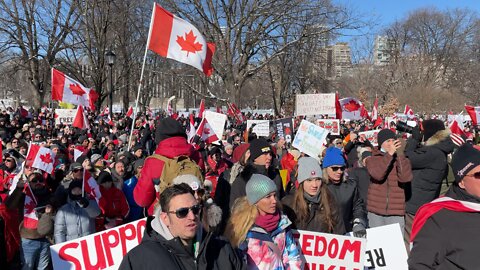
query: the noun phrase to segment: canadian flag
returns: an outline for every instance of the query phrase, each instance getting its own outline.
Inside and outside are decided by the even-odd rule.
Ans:
[[[28,154],[26,158],[26,161],[33,161],[32,166],[33,167],[44,171],[50,174],[52,173],[54,168],[53,166],[55,159],[55,154],[51,149],[34,144],[30,144],[30,148],[28,152]]]
[[[24,208],[24,217],[23,224],[25,228],[34,229],[36,229],[38,224],[38,217],[37,217],[35,209],[37,205],[37,202],[34,196],[29,184],[26,184],[25,187],[24,191],[25,195]]]
[[[114,123],[111,117],[110,118],[110,114],[107,114],[106,116],[106,120],[107,124],[111,125],[109,126],[114,126]]]
[[[109,115],[109,108],[107,105],[103,110],[99,116],[104,116]]]
[[[374,103],[373,109],[372,110],[372,114],[371,116],[372,120],[377,120],[378,116],[378,99],[376,96]]]
[[[479,126],[480,114],[480,106],[467,106],[466,104],[465,108],[468,114],[470,115],[473,125],[477,126],[478,124]]]
[[[346,97],[348,98],[339,99],[339,101],[341,112],[341,119],[359,120],[363,118],[365,113],[365,112],[362,115],[362,111],[365,111],[366,111],[363,106],[362,102],[355,98],[351,97]]]
[[[464,127],[463,122],[457,120],[459,119],[455,118],[451,123],[449,126],[451,133],[456,134],[461,136],[465,136],[464,129]]]
[[[197,117],[199,118],[203,118],[204,117],[205,105],[205,101],[203,98],[200,103],[199,109]]]
[[[85,113],[82,105],[79,105],[77,109],[77,112],[72,125],[74,127],[76,127],[80,129],[90,129],[90,125],[89,124],[88,119],[85,115]]]
[[[213,69],[211,66],[212,57],[215,50],[215,44],[206,42],[205,38],[201,34],[198,29],[188,22],[172,14],[156,3],[154,3],[153,11],[149,31],[147,43],[148,49],[158,54],[163,57],[169,58],[192,66],[202,71],[208,76],[212,75]]]
[[[237,124],[240,124],[248,120],[246,118],[234,103],[227,103],[228,107],[229,107],[228,114],[232,116],[237,120]]]
[[[95,103],[99,96],[93,89],[85,87],[77,81],[67,76],[63,73],[53,68],[52,69],[52,91],[52,100],[55,100],[69,103],[77,105],[82,105],[89,108],[93,111],[95,108]]]
[[[126,114],[127,115],[125,116],[130,118],[132,116],[133,112],[133,108],[134,107],[130,106]]]
[[[404,113],[407,117],[409,119],[414,119],[415,117],[413,110],[407,105],[405,105],[405,108]]]
[[[208,144],[212,143],[220,139],[215,135],[215,133],[208,122],[206,118],[203,118],[196,132],[196,136],[197,135],[204,141]]]
[[[367,119],[371,121],[372,120],[368,113],[368,112],[365,107],[363,103],[361,106],[361,117]]]
[[[195,137],[196,131],[194,124],[194,115],[192,114],[190,114],[189,129],[187,133],[187,138],[189,142],[192,142],[193,138]]]
[[[90,199],[94,199],[98,202],[100,200],[101,196],[100,188],[95,179],[88,171],[84,170],[83,177],[82,194],[84,194],[88,195]]]

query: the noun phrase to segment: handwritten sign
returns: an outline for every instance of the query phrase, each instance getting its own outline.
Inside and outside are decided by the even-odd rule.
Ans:
[[[256,133],[259,136],[264,137],[268,137],[270,134],[270,124],[269,120],[247,120],[247,131],[254,123],[255,125],[252,130],[252,132]]]
[[[77,111],[77,109],[55,109],[55,124],[60,124],[69,125],[73,124],[74,119]]]
[[[340,120],[336,119],[318,119],[316,122],[319,127],[326,129],[333,135],[340,135]]]
[[[330,93],[328,94],[300,94],[296,95],[296,115],[310,115],[331,114],[335,114],[335,93]]]
[[[371,130],[369,131],[361,132],[357,135],[359,135],[359,139],[360,138],[364,137],[362,138],[369,140],[372,144],[374,146],[378,146],[377,136],[380,130]]]
[[[292,146],[314,158],[318,158],[318,157],[322,150],[322,146],[325,144],[327,135],[329,134],[328,130],[322,128],[303,119],[299,127],[294,139]]]

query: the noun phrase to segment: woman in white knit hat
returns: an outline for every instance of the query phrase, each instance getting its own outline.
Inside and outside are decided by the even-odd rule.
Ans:
[[[253,174],[246,184],[246,196],[238,199],[233,206],[231,216],[226,229],[226,235],[233,246],[242,250],[247,261],[247,269],[303,269],[304,264],[301,254],[301,250],[294,240],[291,230],[291,223],[287,216],[283,214],[279,203],[276,198],[276,186],[274,182],[266,176],[259,174]]]

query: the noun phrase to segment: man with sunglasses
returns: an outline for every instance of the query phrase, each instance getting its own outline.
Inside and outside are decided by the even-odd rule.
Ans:
[[[413,223],[410,242],[412,247],[408,263],[410,269],[478,269],[480,262],[480,257],[478,251],[478,245],[480,238],[478,231],[480,227],[480,151],[468,144],[464,144],[454,154],[451,164],[455,181],[445,195],[423,206],[418,210]]]
[[[238,258],[230,243],[215,236],[211,233],[207,233],[201,226],[200,215],[202,207],[195,198],[193,191],[188,184],[183,183],[171,186],[165,189],[160,196],[160,207],[155,211],[155,215],[148,218],[146,227],[142,242],[125,256],[119,269],[123,270],[134,269],[155,269],[160,267],[164,269],[242,269],[242,260]]]

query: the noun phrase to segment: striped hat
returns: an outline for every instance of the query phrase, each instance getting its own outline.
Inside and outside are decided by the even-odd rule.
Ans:
[[[271,179],[264,175],[258,174],[253,174],[249,180],[246,185],[246,194],[248,202],[253,205],[266,196],[271,193],[277,191],[277,188],[275,184]]]

